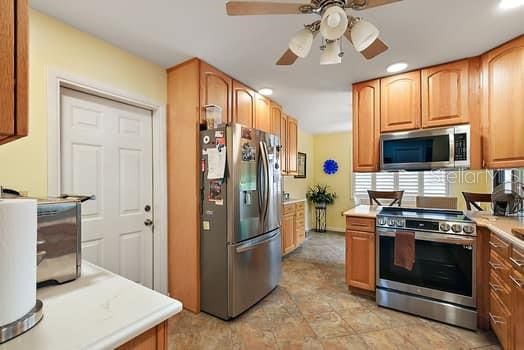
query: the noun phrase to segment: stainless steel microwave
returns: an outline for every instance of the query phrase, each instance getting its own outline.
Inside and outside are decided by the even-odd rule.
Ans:
[[[383,134],[380,140],[381,162],[381,170],[388,171],[396,171],[400,170],[415,171],[419,171],[437,169],[468,169],[470,166],[470,125],[464,125],[462,126],[414,131],[391,133]]]

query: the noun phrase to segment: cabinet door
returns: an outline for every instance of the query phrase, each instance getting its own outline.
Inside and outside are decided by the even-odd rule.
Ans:
[[[420,127],[421,121],[421,104],[420,71],[416,71],[381,79],[381,132],[390,132],[416,129]]]
[[[512,277],[515,281],[512,280],[513,286],[513,305],[512,314],[514,318],[513,321],[513,330],[514,344],[513,349],[524,349],[524,333],[522,330],[522,326],[524,323],[524,276],[514,271]]]
[[[27,0],[8,0],[0,2],[0,114],[0,144],[6,143],[27,135],[28,131],[28,5]]]
[[[522,139],[524,132],[524,35],[482,56],[482,68],[483,92],[482,107],[484,156],[485,166],[489,168],[513,168],[524,167],[524,143]]]
[[[213,67],[204,62],[201,62],[200,85],[201,90],[200,101],[202,111],[201,118],[201,123],[205,123],[205,112],[204,107],[207,105],[216,105],[222,108],[222,116],[223,122],[232,122],[232,116],[231,108],[232,104],[232,88],[233,82],[231,78]]]
[[[470,119],[469,102],[469,60],[464,60],[422,70],[422,127],[427,128],[469,123]]]
[[[288,125],[288,116],[282,113],[280,123],[281,148],[281,163],[282,175],[287,175],[288,169],[288,146],[287,142],[288,138],[287,139]]]
[[[260,94],[256,93],[256,100],[255,123],[255,127],[260,130],[267,132],[271,132],[271,113],[270,104],[271,104],[270,100]]]
[[[282,111],[282,107],[279,105],[273,102],[271,102],[271,132],[276,135],[280,137],[281,137],[281,125]]]
[[[378,80],[361,83],[353,85],[353,168],[355,172],[373,172],[379,170],[379,150],[380,128],[380,84]]]
[[[288,160],[287,169],[288,175],[297,175],[297,163],[298,141],[298,124],[296,120],[292,118],[288,117],[287,129],[287,152]]]
[[[286,254],[294,250],[295,246],[295,214],[287,214],[283,216],[282,229],[282,254]]]
[[[375,291],[375,234],[371,233],[352,231],[346,231],[346,279],[349,286],[371,291]]]
[[[305,240],[305,203],[296,203],[295,222],[296,237],[295,241],[297,247],[298,246],[302,244]]]
[[[233,81],[233,106],[232,110],[233,116],[233,122],[242,124],[246,126],[251,128],[254,126],[255,114],[255,92],[237,81]]]

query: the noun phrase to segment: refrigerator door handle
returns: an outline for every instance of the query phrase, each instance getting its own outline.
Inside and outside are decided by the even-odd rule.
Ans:
[[[264,165],[264,181],[265,185],[264,192],[264,202],[263,217],[264,223],[266,222],[269,203],[269,159],[268,155],[267,146],[265,142],[261,141],[261,148],[263,149]]]
[[[262,178],[262,173],[261,169],[262,165],[263,147],[261,141],[260,144],[260,153],[259,151],[260,156],[258,157],[257,166],[257,174],[256,179],[258,191],[257,196],[258,206],[260,218],[262,221],[263,214],[262,210],[263,206],[263,199],[261,195],[262,191],[262,183],[261,176]]]
[[[261,237],[258,239],[256,239],[251,242],[243,244],[239,246],[235,249],[237,253],[240,253],[255,249],[259,246],[271,241],[277,238],[279,232],[277,232],[268,237]]]

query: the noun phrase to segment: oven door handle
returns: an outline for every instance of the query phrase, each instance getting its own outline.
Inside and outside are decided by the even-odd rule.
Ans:
[[[475,245],[475,238],[464,236],[453,235],[443,234],[438,234],[427,232],[415,232],[415,240],[421,240],[425,241],[443,243],[459,245]],[[379,229],[377,232],[378,236],[391,237],[395,238],[396,230],[383,230]],[[408,230],[401,230],[404,231],[410,231]]]

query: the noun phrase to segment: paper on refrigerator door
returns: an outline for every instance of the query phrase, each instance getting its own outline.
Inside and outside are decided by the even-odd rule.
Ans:
[[[224,178],[226,163],[226,146],[222,146],[219,148],[213,148],[207,149],[208,163],[208,172],[207,179],[210,180],[222,179]]]

